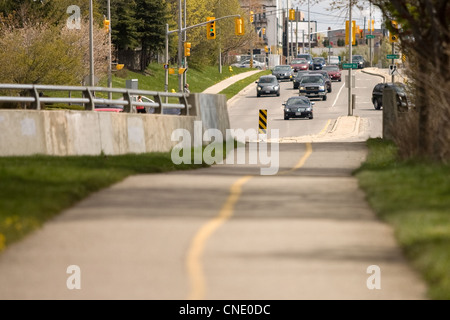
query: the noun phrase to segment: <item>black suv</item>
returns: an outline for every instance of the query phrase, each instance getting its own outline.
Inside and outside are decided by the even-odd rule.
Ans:
[[[409,106],[406,93],[406,88],[404,84],[400,83],[379,83],[374,87],[372,95],[372,102],[376,110],[380,110],[382,108],[383,94],[385,87],[392,87],[396,91],[397,95],[397,103],[400,110],[407,110]]]
[[[300,82],[299,93],[300,96],[305,96],[309,98],[318,98],[323,100],[327,100],[327,91],[325,78],[319,74],[310,74],[303,76]]]
[[[328,72],[324,70],[317,70],[309,72],[312,74],[320,74],[324,76],[327,86],[327,92],[330,93],[332,92],[332,81],[330,77]]]
[[[357,68],[359,69],[363,69],[365,65],[365,60],[363,56],[361,55],[353,55],[352,58],[352,63],[357,63]]]
[[[300,71],[296,73],[293,79],[293,89],[298,89],[299,87],[300,82],[302,77],[308,74],[309,74],[310,71]]]

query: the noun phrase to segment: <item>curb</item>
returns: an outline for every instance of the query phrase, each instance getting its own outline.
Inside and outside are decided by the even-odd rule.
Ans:
[[[377,76],[383,78],[384,83],[388,82],[387,81],[387,77],[389,76],[379,73],[375,73],[367,71],[363,69],[362,68],[361,72],[374,76]]]

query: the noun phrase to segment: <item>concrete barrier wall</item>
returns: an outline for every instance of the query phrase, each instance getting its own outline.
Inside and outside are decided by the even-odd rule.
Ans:
[[[44,111],[22,110],[0,110],[0,156],[25,155],[41,154],[61,156],[72,155],[97,155],[102,152],[109,155],[115,155],[131,153],[162,152],[170,151],[172,147],[178,143],[171,141],[172,132],[177,129],[187,129],[193,137],[194,127],[194,121],[202,121],[205,129],[216,128],[222,131],[225,138],[225,130],[230,128],[225,95],[215,95],[193,94],[189,101],[193,107],[193,116],[183,116],[144,114],[135,114],[104,112],[74,111]]]

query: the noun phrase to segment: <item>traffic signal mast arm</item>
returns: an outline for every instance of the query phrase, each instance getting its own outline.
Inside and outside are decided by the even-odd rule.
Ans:
[[[191,26],[184,28],[180,29],[183,31],[189,30],[198,27],[205,26],[210,23],[213,22],[218,21],[223,19],[236,17],[241,18],[241,15],[228,15],[230,16],[219,17],[221,18],[216,18],[212,20],[204,22]],[[175,30],[169,31],[167,33],[169,36],[170,34],[179,32],[179,29]]]

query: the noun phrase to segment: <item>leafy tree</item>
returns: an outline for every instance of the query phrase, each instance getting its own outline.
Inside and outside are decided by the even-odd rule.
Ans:
[[[83,77],[89,73],[89,50],[88,23],[84,20],[81,30],[68,30],[64,27],[47,24],[34,24],[24,23],[21,28],[13,27],[3,29],[0,33],[0,61],[2,61],[2,71],[0,75],[0,83],[35,84],[80,85]],[[107,67],[106,62],[107,46],[105,32],[96,26],[94,30],[95,56],[95,73],[99,76],[104,75]]]
[[[403,127],[409,127],[408,131],[403,130],[403,135],[409,135],[409,140],[405,137],[399,146],[401,153],[408,156],[415,155],[446,161],[450,161],[450,128],[448,124],[450,117],[450,1],[444,0],[368,0],[382,11],[383,15],[387,22],[385,27],[392,32],[397,33],[400,39],[399,45],[402,51],[407,57],[410,83],[417,113],[416,118],[414,112],[403,118]],[[333,4],[334,8],[348,8],[349,0],[335,0]],[[364,5],[364,1],[351,0],[352,5],[360,7]],[[401,29],[396,30],[391,21],[396,20]],[[405,126],[407,120],[411,122],[409,126]]]
[[[136,1],[132,0],[117,0],[111,3],[111,16],[112,40],[118,50],[136,49],[140,44],[138,29],[139,22],[136,16],[137,6]]]
[[[400,0],[370,0],[374,4],[380,8],[387,20],[386,27],[392,32],[398,32],[401,48],[409,56],[410,76],[416,87],[416,105],[419,111],[417,132],[417,154],[441,160],[450,160],[450,130],[447,123],[450,118],[450,2],[446,0],[416,0],[412,1]],[[389,21],[396,20],[401,28],[397,31]]]
[[[139,9],[137,12],[136,17],[138,21],[138,26],[137,30],[140,44],[142,49],[141,62],[141,70],[144,71],[147,67],[150,61],[149,58],[150,53],[155,53],[163,50],[165,43],[166,24],[168,20],[168,12],[165,0],[137,0],[137,6]]]

